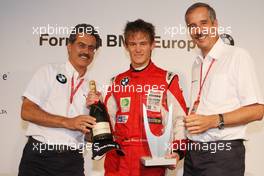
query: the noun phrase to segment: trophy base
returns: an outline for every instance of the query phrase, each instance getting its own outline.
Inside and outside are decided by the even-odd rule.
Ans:
[[[141,157],[141,163],[145,166],[162,166],[175,165],[176,163],[176,158],[169,158],[169,159],[161,157],[154,157],[156,158],[148,157]]]

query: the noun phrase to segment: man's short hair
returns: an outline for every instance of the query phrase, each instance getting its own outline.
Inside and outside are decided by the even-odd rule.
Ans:
[[[86,24],[82,23],[84,24],[79,24],[74,27],[69,37],[69,43],[73,44],[76,40],[77,38],[77,34],[82,34],[80,35],[86,34],[94,36],[96,40],[96,49],[98,49],[101,45],[101,39],[98,32],[93,26],[89,24]]]
[[[187,15],[192,11],[197,8],[202,7],[206,8],[208,11],[210,20],[213,22],[216,20],[216,13],[214,9],[208,4],[200,2],[196,3],[190,6],[187,10],[185,14],[185,21],[187,24]]]
[[[137,19],[137,20],[131,22],[127,22],[127,23],[124,30],[125,43],[127,44],[127,42],[129,35],[133,33],[140,32],[146,33],[149,37],[151,43],[155,42],[154,41],[155,35],[155,26],[154,28],[153,24],[146,22],[145,21],[141,19]]]

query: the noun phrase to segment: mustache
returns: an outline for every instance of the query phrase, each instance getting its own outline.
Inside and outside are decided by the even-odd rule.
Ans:
[[[90,55],[88,54],[82,53],[77,56],[81,57],[84,56],[88,58],[89,59],[90,59]]]
[[[196,33],[195,38],[198,39],[204,35],[201,33],[197,34]]]

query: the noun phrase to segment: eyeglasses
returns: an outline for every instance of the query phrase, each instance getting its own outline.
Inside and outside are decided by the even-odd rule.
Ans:
[[[79,42],[78,44],[77,42],[77,47],[82,50],[85,50],[86,49],[91,52],[95,52],[97,50],[96,46],[92,45],[87,45],[81,42]]]

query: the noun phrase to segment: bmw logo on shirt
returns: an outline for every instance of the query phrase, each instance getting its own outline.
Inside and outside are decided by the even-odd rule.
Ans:
[[[121,85],[124,86],[128,85],[129,81],[129,78],[127,77],[123,78],[121,81]]]
[[[63,84],[64,84],[68,81],[67,80],[66,76],[62,74],[58,74],[56,77],[57,81],[58,81]]]
[[[233,37],[231,35],[227,34],[223,33],[225,34],[221,34],[220,37],[222,39],[224,43],[230,45],[234,46],[235,43]]]

